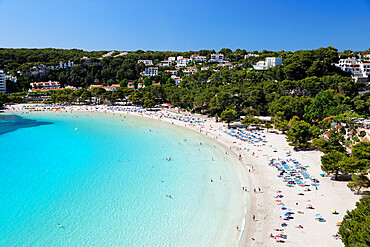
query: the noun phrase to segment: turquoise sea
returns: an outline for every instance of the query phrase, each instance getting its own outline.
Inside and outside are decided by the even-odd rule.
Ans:
[[[225,155],[225,148],[197,132],[156,120],[132,116],[121,116],[106,114],[78,113],[80,114],[34,112],[36,113],[11,115],[4,113],[0,114],[0,246],[236,246],[241,233],[236,230],[236,225],[241,225],[246,203],[241,191],[242,185],[232,164],[238,162],[234,155]]]

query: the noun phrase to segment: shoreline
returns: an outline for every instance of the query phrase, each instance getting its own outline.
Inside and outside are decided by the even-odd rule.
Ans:
[[[129,115],[153,119],[180,127],[186,128],[201,134],[205,137],[215,141],[229,151],[229,155],[234,155],[237,160],[239,154],[233,144],[233,143],[228,140],[223,138],[219,139],[219,135],[218,128],[226,128],[227,125],[221,122],[217,123],[209,118],[202,115],[196,116],[193,114],[186,114],[197,118],[199,117],[206,120],[209,125],[201,127],[190,124],[186,124],[185,122],[178,120],[155,116],[156,111],[150,112],[149,110],[149,115],[140,112],[120,111],[114,111],[106,110],[107,106],[101,105],[100,106],[88,107],[82,109],[78,106],[72,106],[57,112],[62,113],[66,112],[71,113],[90,113],[111,114],[119,116]],[[248,171],[247,164],[241,160],[236,164],[231,164],[235,172],[238,172],[238,168],[242,170],[243,174],[236,174],[241,184],[245,184],[248,189],[248,193],[242,193],[243,200],[243,204],[247,204],[243,209],[243,216],[241,220],[242,224],[238,226],[239,230],[235,232],[239,234],[237,246],[251,246],[245,243],[248,242],[252,242],[247,240],[253,231],[250,227],[252,222],[251,217],[255,213],[251,211],[255,208],[251,203],[254,197],[250,192],[253,187],[250,183],[251,177]],[[12,105],[13,109],[6,109],[5,112],[19,111],[24,112],[28,111],[25,109],[19,109],[24,106],[29,107],[27,106],[36,107],[32,104],[19,104],[17,105]],[[185,115],[180,113],[176,113],[169,111],[159,111],[166,114]],[[135,107],[126,107],[134,109]],[[211,130],[208,128],[212,126]],[[37,105],[41,107],[42,105]]]
[[[285,197],[280,200],[295,211],[304,210],[306,214],[295,215],[294,225],[303,225],[304,229],[297,229],[289,223],[284,232],[287,236],[284,246],[316,246],[320,245],[329,246],[344,246],[340,240],[334,240],[332,236],[337,227],[332,223],[341,221],[346,211],[355,207],[355,203],[361,197],[353,195],[343,183],[337,182],[333,183],[329,178],[320,178],[320,159],[321,153],[317,151],[296,152],[287,144],[284,135],[261,132],[266,135],[267,142],[262,144],[247,144],[223,132],[228,130],[225,124],[216,122],[211,118],[200,115],[186,113],[186,116],[207,120],[201,124],[194,124],[170,118],[173,115],[185,115],[167,110],[162,110],[158,112],[141,111],[120,111],[108,110],[115,107],[101,106],[91,106],[91,111],[85,110],[90,107],[80,106],[67,106],[65,110],[75,112],[92,112],[96,111],[104,113],[123,114],[146,117],[163,121],[199,132],[219,143],[238,157],[240,154],[242,159],[236,164],[232,164],[237,172],[237,166],[242,172],[239,178],[241,183],[246,178],[248,192],[243,195],[244,200],[247,200],[246,210],[242,225],[236,233],[240,233],[238,246],[271,246],[277,244],[269,236],[276,228],[280,228],[282,221],[280,207],[276,202],[276,190],[282,191]],[[318,191],[306,192],[304,196],[297,195],[297,188],[287,188],[281,179],[277,177],[278,173],[275,168],[268,165],[270,159],[284,159],[287,153],[293,158],[303,164],[309,163],[308,171],[321,181]],[[311,218],[314,214],[304,209],[308,202],[314,205],[328,222],[320,223]],[[334,217],[327,213],[332,207],[340,213]],[[253,193],[251,189],[262,188],[262,193]],[[315,241],[311,243],[312,234],[317,237]],[[9,108],[21,107],[27,105],[16,105]],[[8,108],[5,112],[10,112],[13,110]],[[140,109],[132,106],[131,109]],[[257,218],[253,220],[252,215]]]

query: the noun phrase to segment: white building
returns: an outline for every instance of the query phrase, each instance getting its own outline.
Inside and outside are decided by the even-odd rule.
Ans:
[[[177,65],[175,66],[181,67],[185,67],[192,61],[188,58],[182,58],[181,56],[181,58],[177,60]]]
[[[370,59],[370,54],[365,54],[364,57]]]
[[[209,68],[209,66],[202,66],[201,69],[202,71],[210,69]]]
[[[346,72],[354,73],[353,72],[353,67],[359,67],[359,63],[362,61],[354,58],[349,58],[351,59],[340,59],[336,65],[335,63],[335,66]]]
[[[178,75],[178,71],[176,70],[165,70],[166,73],[170,73],[172,77],[173,76],[177,76]]]
[[[113,56],[115,57],[124,56],[122,55],[126,55],[129,53],[127,52],[123,52],[119,53],[120,54]]]
[[[85,56],[80,59],[81,60],[81,64],[84,66],[96,65],[100,65],[100,61],[94,61],[91,59]],[[103,58],[98,58],[98,60],[100,60]]]
[[[112,51],[105,54],[101,56],[103,57],[103,58],[111,56],[114,54],[114,51]]]
[[[352,77],[355,81],[356,82],[368,82],[368,80],[370,73],[370,63],[360,63],[354,67],[353,68]]]
[[[145,76],[151,77],[150,76],[158,75],[158,67],[146,67],[145,70],[145,74],[144,72]]]
[[[36,82],[30,83],[30,85],[32,88],[33,89],[56,89],[60,88],[60,83],[56,81],[52,82],[50,81],[48,82]]]
[[[189,58],[196,62],[205,62],[207,60],[206,56],[193,55]]]
[[[132,81],[128,81],[127,87],[130,88],[134,89],[134,85]]]
[[[266,59],[265,57],[265,61],[259,61],[255,66],[254,64],[254,69],[257,70],[267,70],[269,68],[282,65],[282,58],[271,57],[267,57]]]
[[[139,65],[141,63],[143,63],[147,66],[153,65],[153,64],[152,60],[138,60]]]
[[[179,86],[180,82],[181,84],[182,78],[176,78],[175,81],[175,85],[178,86]]]
[[[184,75],[189,75],[194,74],[198,71],[196,69],[190,68],[188,69],[184,69],[183,72]]]
[[[103,86],[99,84],[93,84],[89,86],[89,89],[96,88],[103,88]]]
[[[12,76],[12,75],[8,73],[8,74],[5,75],[5,81],[7,81],[8,80],[13,82],[14,83],[18,82],[17,81],[17,77],[16,76]]]
[[[270,57],[268,57],[265,59],[267,67],[273,67],[282,65],[282,58]]]
[[[265,61],[260,61],[255,65],[253,65],[254,69],[257,70],[266,70],[268,69],[266,65]]]
[[[104,86],[103,88],[107,91],[115,91],[117,88],[118,87],[108,86]]]
[[[4,70],[0,70],[0,92],[6,93],[4,92],[6,92],[6,86],[5,75],[3,71]]]
[[[250,57],[259,57],[259,55],[257,54],[253,54],[251,53],[246,55],[245,54],[244,59],[246,59]]]
[[[168,60],[172,62],[175,62],[176,60],[176,58],[174,57],[168,57]]]
[[[51,65],[46,68],[51,69],[57,69],[70,68],[74,66],[74,62],[68,61],[67,63],[63,63],[61,60],[58,65]],[[89,58],[85,58],[87,59],[83,59],[83,61],[87,61],[85,62],[89,63]],[[45,66],[41,64],[40,64],[40,66]]]
[[[224,55],[222,54],[211,54],[211,57],[210,62],[220,62],[224,60]]]
[[[336,65],[335,63],[335,66],[341,69],[341,70],[352,74],[352,78],[357,82],[367,82],[368,80],[368,76],[370,73],[370,63],[364,63],[359,59],[352,58],[350,59],[340,59]]]
[[[232,69],[231,63],[227,61],[223,61],[225,62],[218,63],[217,66],[220,67],[228,67],[228,69]]]
[[[172,66],[172,61],[168,60],[164,60],[166,61],[161,61],[161,66]]]
[[[77,88],[72,86],[67,85],[67,86],[64,87],[64,89],[77,90]],[[80,89],[80,88],[79,87],[79,89]]]
[[[363,73],[370,74],[370,63],[361,63],[360,66],[360,71],[361,69]]]

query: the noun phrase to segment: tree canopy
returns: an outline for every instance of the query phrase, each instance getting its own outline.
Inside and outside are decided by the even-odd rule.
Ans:
[[[347,211],[347,214],[344,216],[341,227],[339,229],[339,233],[342,238],[342,240],[346,247],[365,247],[370,246],[370,197],[367,196],[360,199],[360,201],[356,203],[356,208],[351,211]]]
[[[85,88],[93,84],[119,84],[123,87],[127,86],[129,82],[137,88],[139,83],[143,83],[147,87],[138,89],[141,93],[132,96],[135,100],[139,94],[142,98],[134,101],[142,106],[145,100],[144,95],[153,95],[151,99],[157,104],[170,103],[177,107],[188,109],[200,113],[220,116],[222,112],[231,108],[241,115],[269,115],[275,117],[275,127],[283,130],[287,130],[284,120],[289,121],[294,115],[311,124],[314,121],[318,122],[327,117],[344,113],[351,109],[363,117],[370,116],[370,94],[357,95],[359,84],[353,82],[349,74],[342,72],[333,65],[344,53],[339,53],[333,46],[314,50],[286,51],[248,51],[238,49],[234,51],[224,47],[220,52],[224,52],[225,58],[235,63],[230,67],[219,67],[213,64],[204,63],[213,68],[208,70],[198,70],[196,74],[184,76],[180,68],[179,70],[182,81],[178,88],[165,69],[175,69],[175,67],[159,67],[159,74],[149,78],[141,75],[145,68],[145,64],[136,62],[142,60],[162,61],[170,57],[182,56],[189,57],[195,53],[206,56],[208,60],[215,50],[207,50],[183,52],[134,51],[122,56],[101,58],[105,51],[89,52],[80,50],[44,49],[0,49],[0,67],[6,72],[17,76],[17,83],[7,82],[8,92],[13,93],[28,90],[30,82],[37,81],[59,81],[62,86],[68,85]],[[248,69],[256,62],[267,57],[283,57],[283,64],[264,71],[256,71]],[[45,73],[37,74],[31,74],[33,67],[42,64],[46,66],[68,61],[75,61],[75,66],[71,68],[48,69]],[[84,56],[89,57],[91,62],[87,63],[80,59]],[[260,56],[243,58],[249,52]],[[158,82],[160,86],[151,87],[151,85]]]
[[[345,156],[346,155],[342,153],[337,151],[333,151],[325,155],[321,156],[321,161],[322,165],[321,167],[323,171],[331,173],[334,173],[336,178],[337,178],[341,168],[339,162],[344,160]]]
[[[221,121],[224,121],[229,124],[238,118],[238,113],[236,111],[232,110],[226,110],[221,113]]]
[[[292,118],[288,125],[291,129],[286,133],[287,137],[287,141],[291,143],[288,145],[291,145],[297,147],[304,147],[308,146],[310,140],[313,138],[318,136],[319,132],[318,128],[314,126],[312,126],[308,123],[302,120],[298,120],[298,117]]]

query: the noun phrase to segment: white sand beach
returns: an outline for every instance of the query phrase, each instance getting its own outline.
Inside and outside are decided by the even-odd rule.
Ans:
[[[264,131],[259,133],[266,142],[247,143],[227,134],[227,125],[223,123],[217,123],[211,118],[195,114],[191,115],[186,112],[186,116],[195,119],[195,121],[185,121],[184,113],[180,114],[171,110],[152,111],[138,110],[117,110],[118,108],[103,106],[69,106],[59,108],[63,111],[88,111],[92,112],[96,111],[119,114],[133,114],[152,118],[189,128],[202,133],[224,145],[237,155],[242,155],[239,164],[232,164],[237,167],[241,177],[245,178],[247,191],[243,192],[240,188],[241,197],[249,200],[246,219],[240,219],[240,226],[235,230],[235,234],[240,236],[241,240],[238,246],[276,246],[280,244],[284,246],[344,246],[341,240],[336,240],[333,236],[338,230],[336,223],[341,221],[347,210],[353,209],[360,196],[355,195],[347,188],[346,183],[333,181],[328,177],[321,177],[320,160],[321,152],[313,151],[295,152],[287,143],[284,135]],[[312,191],[304,191],[306,187],[301,187],[297,185],[293,187],[288,187],[281,177],[278,177],[279,171],[268,163],[273,159],[294,159],[304,166],[308,165],[306,172],[320,181],[317,191],[314,186],[308,186]],[[16,111],[29,111],[29,105],[13,105],[8,108],[9,113]],[[284,220],[287,210],[282,210],[282,205],[293,212],[289,221]],[[324,218],[325,222],[314,220],[318,217]],[[312,209],[308,209],[307,205],[312,205]],[[332,214],[334,208],[338,214]],[[243,228],[243,222],[246,222],[246,228]],[[288,225],[282,227],[283,222]],[[31,105],[36,109],[36,105]],[[277,240],[282,240],[278,244]],[[49,110],[53,110],[52,106]]]

